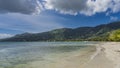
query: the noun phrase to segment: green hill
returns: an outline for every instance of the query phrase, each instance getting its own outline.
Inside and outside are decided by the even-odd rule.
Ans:
[[[86,40],[91,41],[106,41],[110,40],[109,34],[110,35],[112,32],[114,35],[114,30],[120,29],[120,22],[114,22],[112,23],[99,25],[95,27],[81,27],[73,29],[71,28],[66,28],[56,29],[51,31],[40,33],[26,33],[15,35],[15,36],[10,38],[2,39],[0,41],[88,41]]]
[[[120,41],[120,29],[117,29],[119,30],[112,31],[109,37],[109,40],[114,41]]]

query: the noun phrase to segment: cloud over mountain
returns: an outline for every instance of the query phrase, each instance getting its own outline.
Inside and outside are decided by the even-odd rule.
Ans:
[[[0,34],[0,39],[5,38],[11,37],[15,35],[7,34]]]
[[[42,7],[39,1],[37,0],[0,0],[0,12],[3,13],[10,13],[8,12],[16,13],[29,14],[37,14],[41,11]]]

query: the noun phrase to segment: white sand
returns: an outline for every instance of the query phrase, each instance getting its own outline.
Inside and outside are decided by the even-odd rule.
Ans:
[[[97,53],[95,53],[95,55],[92,59],[85,67],[86,68],[120,68],[120,42],[104,42],[106,43],[99,44]]]
[[[105,56],[105,52],[103,51],[105,51],[103,47],[102,48],[103,44],[98,44],[97,47],[97,52],[96,50],[95,54],[92,55],[91,60],[83,67],[86,68],[114,68],[114,66],[112,62],[113,61],[111,61]],[[107,44],[105,43],[104,43],[105,45]]]
[[[107,42],[109,43],[105,43],[101,46],[106,50],[104,50],[105,54],[106,57],[113,62],[114,66],[114,68],[120,68],[120,42]]]

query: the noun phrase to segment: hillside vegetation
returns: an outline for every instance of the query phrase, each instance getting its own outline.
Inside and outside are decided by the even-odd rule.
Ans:
[[[112,32],[111,33],[109,37],[109,40],[114,41],[120,41],[120,29],[119,29],[117,30],[116,30]]]
[[[112,23],[99,25],[95,27],[81,27],[73,29],[71,28],[66,28],[56,29],[51,31],[40,33],[28,33],[18,34],[13,37],[4,39],[1,39],[0,41],[120,41],[120,30],[117,29],[120,29],[120,22],[114,22]]]

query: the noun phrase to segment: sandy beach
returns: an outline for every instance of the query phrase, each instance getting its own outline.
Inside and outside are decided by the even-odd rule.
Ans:
[[[56,59],[54,63],[49,63],[43,62],[42,65],[42,67],[47,68],[67,68],[65,67],[72,68],[120,68],[120,43],[114,42],[106,42],[108,43],[103,43],[96,45],[97,49],[98,50],[94,53],[92,52],[90,53],[84,53],[87,54],[91,54],[93,53],[93,55],[91,55],[90,60],[89,58],[85,60],[83,61],[85,62],[80,62],[84,60],[81,60],[81,57],[85,57],[85,58],[89,56],[87,55],[82,55],[78,53],[74,53],[73,56],[68,55],[70,56],[64,58],[60,58],[60,57]],[[37,61],[38,62],[32,62],[34,63],[30,64],[30,67],[34,68],[38,68],[41,67],[41,64],[38,64],[42,62]],[[45,63],[48,65],[43,64]]]
[[[59,51],[55,53],[51,53],[50,54],[48,53],[44,55],[44,57],[38,57],[37,60],[26,62],[28,63],[18,64],[17,64],[10,68],[67,68],[65,67],[72,68],[120,68],[120,42],[101,42],[93,45],[91,45],[87,47],[75,50],[68,52],[59,52]],[[39,50],[38,53],[33,56],[37,55],[39,56]],[[36,48],[35,46],[30,48],[35,48],[36,50]],[[51,50],[53,50],[52,52],[54,51],[52,48]],[[3,52],[2,50],[1,54]],[[3,63],[2,61],[1,63]],[[3,66],[2,68],[4,68]],[[28,52],[27,53],[28,55]]]
[[[105,56],[111,61],[112,61],[114,67],[112,68],[120,68],[120,42],[109,42],[102,45],[103,49],[104,47]]]
[[[93,54],[95,50],[95,49],[94,45],[93,47],[89,47],[84,49],[81,51],[82,50],[73,52],[71,54],[67,53],[63,53],[58,55],[52,55],[51,58],[49,56],[48,60],[50,60],[45,62],[39,61],[37,61],[30,63],[29,62],[26,68],[67,68],[65,67],[72,68],[83,68],[85,67],[83,66],[87,64],[89,59],[90,59],[92,53]],[[55,56],[54,58],[52,57]]]
[[[120,43],[118,42],[106,42],[108,43],[104,42],[106,43],[102,43],[97,46],[98,47],[97,51],[98,51],[92,59],[85,67],[86,68],[120,68]]]

